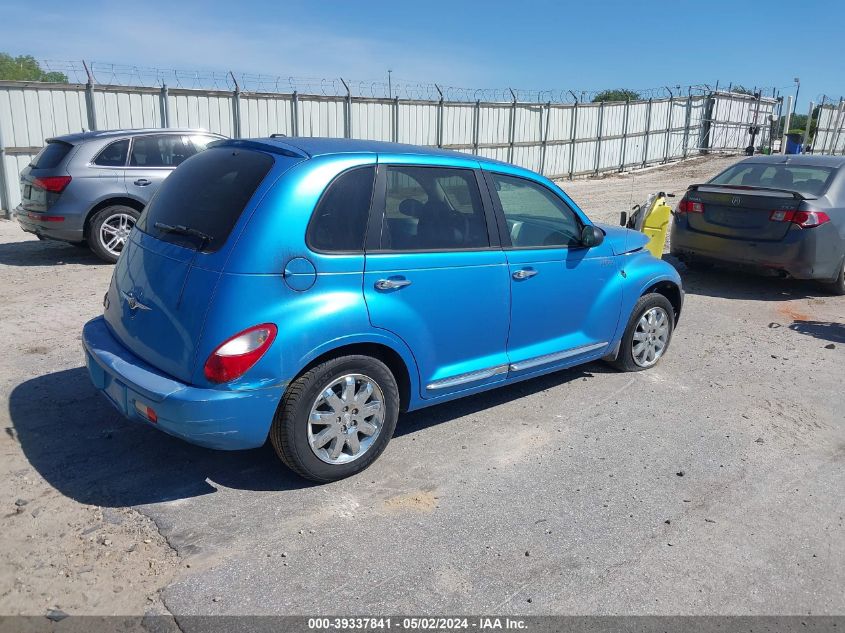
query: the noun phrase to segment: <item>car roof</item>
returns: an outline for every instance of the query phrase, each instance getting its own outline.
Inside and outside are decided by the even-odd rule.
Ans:
[[[798,155],[765,155],[750,157],[739,162],[738,164],[777,164],[800,165],[828,167],[832,167],[836,168],[845,166],[845,156],[820,155],[800,154]]]
[[[372,153],[386,155],[421,155],[448,158],[458,158],[466,160],[473,160],[487,164],[506,165],[507,163],[471,154],[433,147],[429,147],[398,143],[357,139],[308,137],[279,137],[249,139],[251,143],[300,153],[309,158],[317,156],[348,153]]]
[[[89,131],[58,136],[47,139],[47,141],[61,141],[73,144],[89,140],[104,139],[152,134],[185,133],[196,134],[201,133],[210,135],[221,138],[225,138],[218,134],[207,131],[209,130],[194,128],[139,128],[135,129],[125,129],[109,130]]]

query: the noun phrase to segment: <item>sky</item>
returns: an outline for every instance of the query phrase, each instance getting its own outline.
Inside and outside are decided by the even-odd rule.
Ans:
[[[806,0],[802,2],[725,0],[656,2],[648,0],[510,1],[415,0],[327,1],[243,0],[223,2],[168,1],[104,2],[39,0],[36,12],[27,2],[0,0],[3,25],[0,52],[52,60],[91,60],[149,67],[245,72],[298,77],[386,81],[389,68],[394,82],[433,82],[449,86],[590,91],[612,88],[640,89],[692,84],[766,86],[794,95],[796,77],[800,78],[799,112],[823,94],[836,98],[845,92],[845,57],[841,45],[845,32],[845,1]]]

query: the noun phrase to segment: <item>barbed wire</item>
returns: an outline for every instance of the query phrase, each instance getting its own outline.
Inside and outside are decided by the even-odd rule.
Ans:
[[[391,78],[387,81],[273,75],[226,71],[172,69],[102,62],[38,60],[45,73],[58,73],[65,76],[70,83],[87,83],[90,78],[95,84],[141,87],[167,87],[172,88],[273,93],[296,93],[337,97],[349,95],[360,98],[397,98],[403,100],[440,100],[471,103],[477,101],[491,102],[556,103],[592,102],[603,90],[537,89],[513,88],[477,88]],[[626,89],[643,100],[706,95],[718,90],[729,91],[735,87],[742,92],[750,93],[760,91],[764,97],[774,96],[785,87],[756,87],[752,90],[744,88],[739,84],[695,84]]]

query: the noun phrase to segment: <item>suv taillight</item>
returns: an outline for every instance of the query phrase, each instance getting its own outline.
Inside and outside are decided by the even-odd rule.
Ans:
[[[787,222],[795,224],[803,228],[814,228],[830,221],[830,217],[825,212],[812,210],[779,210],[770,212],[770,221],[781,222]]]
[[[226,340],[216,348],[208,358],[204,367],[204,375],[210,382],[219,383],[227,382],[238,378],[248,371],[263,355],[271,345],[277,333],[277,327],[273,324],[262,324],[247,329]]]
[[[689,200],[685,195],[679,203],[676,210],[677,213],[704,213],[704,206],[702,202],[694,201]]]
[[[51,177],[36,177],[33,181],[33,185],[52,193],[61,193],[68,185],[72,181],[72,176],[53,176]]]

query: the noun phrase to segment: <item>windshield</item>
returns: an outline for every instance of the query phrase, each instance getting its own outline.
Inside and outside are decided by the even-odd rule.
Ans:
[[[139,229],[161,240],[209,252],[217,251],[226,240],[251,197],[273,165],[273,158],[267,154],[250,150],[226,148],[211,148],[186,160],[165,180],[137,223]]]
[[[762,187],[795,191],[805,195],[816,196],[822,195],[826,190],[833,176],[833,168],[810,165],[785,164],[740,163],[729,168],[711,180],[712,184],[749,186],[756,187]]]

